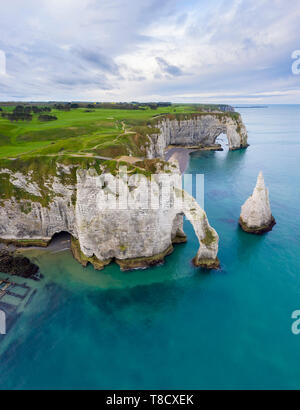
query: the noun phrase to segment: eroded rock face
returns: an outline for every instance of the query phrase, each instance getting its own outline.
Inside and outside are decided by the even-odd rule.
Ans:
[[[162,262],[166,256],[172,252],[174,243],[186,242],[186,237],[183,231],[183,213],[192,222],[201,246],[195,260],[195,265],[211,268],[217,268],[218,234],[210,227],[205,213],[195,200],[178,187],[181,183],[181,176],[179,170],[172,167],[174,174],[168,174],[167,177],[174,177],[171,196],[169,191],[161,192],[161,178],[165,178],[166,174],[156,174],[149,190],[149,178],[139,174],[128,176],[120,171],[117,177],[107,174],[98,175],[95,169],[78,169],[76,179],[76,186],[64,185],[55,179],[51,179],[52,189],[52,201],[46,206],[34,201],[29,208],[28,201],[13,198],[5,201],[4,206],[0,206],[0,238],[8,243],[17,241],[22,245],[38,245],[49,242],[54,234],[63,231],[69,232],[73,236],[72,246],[74,257],[85,266],[91,262],[96,269],[101,269],[112,261],[116,261],[123,270],[149,267]],[[17,175],[12,175],[13,181],[26,190],[29,185],[24,182],[24,174],[16,183]],[[126,205],[122,193],[126,193]],[[50,181],[45,181],[50,187]],[[75,205],[73,198],[75,194]],[[116,207],[111,206],[115,203]]]
[[[158,174],[151,180],[152,184],[150,189],[147,178],[140,175],[135,175],[128,180],[126,176],[119,176],[118,180],[111,176],[104,176],[99,184],[99,178],[93,170],[85,171],[81,169],[78,173],[76,215],[78,237],[81,250],[89,258],[95,256],[98,260],[106,262],[115,259],[122,269],[139,268],[150,266],[162,262],[165,256],[172,252],[172,244],[186,242],[186,237],[183,231],[183,213],[187,216],[194,228],[200,243],[200,248],[195,260],[195,265],[210,268],[215,268],[219,266],[217,258],[219,237],[214,229],[210,227],[205,213],[200,207],[195,199],[177,187],[181,185],[181,178],[179,174],[174,174],[174,180],[173,193],[165,192],[165,197],[161,192],[159,186],[164,176]],[[117,188],[121,186],[121,192],[127,191],[125,196],[134,209],[112,209],[111,203],[116,203]],[[117,196],[117,206],[122,208],[125,200]],[[172,201],[177,201],[176,206]]]
[[[13,197],[9,200],[5,201],[4,205],[0,206],[0,238],[8,243],[13,243],[18,240],[22,246],[29,246],[33,245],[42,246],[46,246],[54,234],[65,231],[75,236],[77,235],[77,228],[75,218],[75,205],[72,200],[76,187],[71,185],[63,185],[56,177],[44,182],[51,188],[52,195],[52,199],[48,206],[43,206],[42,203],[28,200],[18,200]],[[11,173],[10,180],[12,184],[16,186],[25,193],[32,193],[32,185],[28,181],[28,176],[19,173],[13,174]]]
[[[266,232],[271,231],[276,223],[271,211],[270,203],[269,198],[269,194],[268,190],[265,185],[263,174],[264,173],[260,172],[257,181],[257,183],[252,195],[245,203],[242,207],[239,223],[243,230],[249,233],[258,234],[262,234]]]
[[[201,146],[205,147],[214,146],[218,136],[222,134],[227,134],[230,150],[234,150],[248,147],[248,141],[247,131],[239,114],[234,117],[216,114],[195,115],[190,118],[182,120],[176,119],[171,119],[167,117],[160,120],[156,126],[160,130],[160,134],[151,136],[151,142],[148,148],[148,158],[154,158],[159,157],[163,158],[167,147],[171,145],[191,147],[197,147]]]
[[[210,269],[216,269],[220,267],[218,256],[219,237],[217,233],[210,225],[206,213],[199,205],[196,200],[185,191],[181,191],[184,201],[183,211],[187,218],[192,224],[199,242],[200,246],[196,256],[193,261],[195,266]]]

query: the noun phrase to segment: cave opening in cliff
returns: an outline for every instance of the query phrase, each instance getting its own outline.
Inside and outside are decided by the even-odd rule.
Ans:
[[[215,143],[221,145],[221,146],[224,151],[229,150],[229,146],[227,134],[223,133],[216,138]]]
[[[65,231],[60,231],[62,232],[55,233],[52,237],[51,242],[50,240],[49,246],[54,247],[61,248],[59,249],[66,248],[70,248],[71,246],[71,240],[72,236],[69,232]]]

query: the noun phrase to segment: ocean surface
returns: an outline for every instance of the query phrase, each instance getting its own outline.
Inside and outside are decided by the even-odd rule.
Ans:
[[[292,334],[292,312],[300,308],[300,106],[271,106],[264,108],[239,110],[248,129],[250,146],[247,150],[232,152],[200,152],[192,154],[187,173],[205,174],[205,207],[211,224],[219,233],[221,270],[208,273],[192,267],[191,261],[198,249],[197,239],[189,222],[184,223],[189,240],[187,244],[176,246],[174,253],[166,259],[165,265],[142,271],[122,273],[117,265],[111,265],[101,272],[97,272],[91,267],[84,269],[73,260],[69,250],[30,250],[26,252],[38,262],[45,279],[38,283],[26,282],[37,291],[7,335],[0,337],[0,389],[260,389],[300,389],[300,337]],[[265,180],[270,192],[272,210],[277,222],[273,231],[261,237],[247,234],[240,230],[237,223],[241,206],[252,192],[260,169],[264,172]]]

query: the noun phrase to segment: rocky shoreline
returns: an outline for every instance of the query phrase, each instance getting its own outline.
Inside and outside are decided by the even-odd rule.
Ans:
[[[262,235],[266,233],[271,232],[276,224],[276,221],[274,217],[272,215],[271,221],[269,224],[259,227],[254,227],[252,228],[247,226],[247,225],[243,220],[241,217],[239,220],[239,224],[243,231],[256,235]]]
[[[197,258],[194,258],[192,262],[195,267],[200,267],[204,269],[211,270],[219,270],[221,267],[220,261],[217,257],[215,260],[208,259],[206,260],[202,260],[200,264],[197,260]]]

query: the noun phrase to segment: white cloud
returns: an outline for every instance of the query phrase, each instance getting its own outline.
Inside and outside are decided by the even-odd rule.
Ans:
[[[291,74],[291,52],[299,47],[298,25],[300,10],[298,0],[290,0],[289,7],[284,0],[222,0],[185,2],[178,0],[167,0],[163,2],[156,0],[101,0],[26,0],[26,8],[23,0],[12,0],[1,5],[0,26],[0,48],[6,52],[9,78],[0,77],[0,99],[74,99],[109,100],[155,99],[172,100],[221,99],[225,101],[245,98],[245,100],[274,98],[275,102],[287,100],[299,102],[300,78]]]

